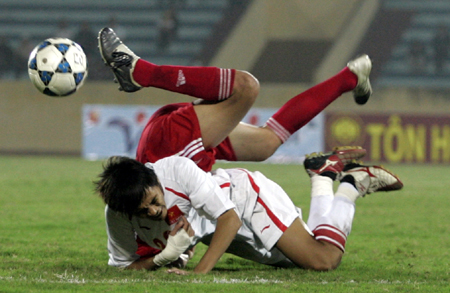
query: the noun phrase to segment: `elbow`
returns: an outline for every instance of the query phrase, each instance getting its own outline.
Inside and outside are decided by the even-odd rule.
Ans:
[[[242,221],[238,218],[235,224],[235,228],[237,232],[242,226]]]
[[[234,209],[227,211],[226,214],[227,214],[226,218],[226,224],[227,230],[232,231],[235,233],[237,233],[239,229],[240,229],[242,225],[242,221],[241,220]]]
[[[220,222],[220,226],[224,225],[222,226],[227,229],[226,230],[231,232],[232,230],[235,234],[241,228],[242,224],[242,222],[234,209],[230,209],[223,214],[218,218],[218,225]]]
[[[233,228],[236,232],[242,227],[242,222],[237,214],[234,211],[234,215],[233,220],[231,225],[233,225],[229,228]]]

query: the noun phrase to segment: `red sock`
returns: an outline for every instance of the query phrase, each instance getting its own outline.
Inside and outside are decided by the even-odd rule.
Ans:
[[[209,100],[220,100],[227,99],[232,93],[235,71],[234,69],[225,69],[214,67],[175,66],[167,65],[158,65],[139,59],[136,64],[133,74],[134,81],[144,87],[154,87],[192,96],[198,98]]]
[[[336,75],[321,83],[292,98],[277,111],[265,124],[272,129],[284,143],[291,135],[302,127],[322,111],[332,102],[344,93],[354,89],[358,81],[357,76],[346,67]]]

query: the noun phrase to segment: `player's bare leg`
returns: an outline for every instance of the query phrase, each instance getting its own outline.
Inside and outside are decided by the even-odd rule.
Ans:
[[[337,247],[325,241],[318,241],[306,230],[304,225],[300,219],[296,219],[291,225],[283,234],[277,243],[276,247],[287,257],[298,266],[306,269],[310,269],[320,271],[325,271],[337,268],[341,261],[344,252]]]
[[[229,135],[230,140],[237,159],[239,161],[263,161],[267,159],[281,146],[282,142],[272,129],[265,127],[260,127],[240,122],[234,129],[233,129]]]

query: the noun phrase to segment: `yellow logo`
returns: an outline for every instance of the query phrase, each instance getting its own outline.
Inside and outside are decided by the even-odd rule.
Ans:
[[[363,131],[362,127],[363,125],[359,118],[355,116],[340,115],[330,120],[329,127],[329,138],[333,145],[362,145],[363,141]]]

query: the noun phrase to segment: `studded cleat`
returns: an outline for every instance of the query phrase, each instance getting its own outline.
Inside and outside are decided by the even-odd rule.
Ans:
[[[348,62],[347,66],[353,73],[357,75],[358,79],[358,83],[356,87],[353,91],[354,99],[357,104],[362,105],[366,104],[368,100],[372,94],[372,89],[369,78],[372,66],[372,63],[368,55],[363,55]]]
[[[344,170],[340,174],[338,179],[342,182],[345,181],[353,183],[358,191],[360,197],[364,197],[366,195],[374,192],[385,191],[393,191],[401,189],[403,186],[403,184],[398,177],[383,167],[381,166],[365,166],[358,163],[350,163],[344,167]],[[353,177],[353,179],[348,177],[349,176]]]
[[[107,27],[100,30],[98,37],[98,45],[101,56],[106,65],[110,67],[114,73],[115,79],[120,85],[119,90],[122,90],[126,92],[135,92],[142,88],[141,86],[134,81],[132,75],[136,63],[139,58],[141,58],[136,55],[118,38],[113,29]]]
[[[346,165],[355,160],[359,160],[366,154],[366,150],[361,147],[357,146],[344,146],[334,148],[333,151],[326,153],[314,153],[307,155],[304,161],[304,166],[306,171],[310,176],[327,174],[332,176],[333,181],[339,173],[343,170]]]

